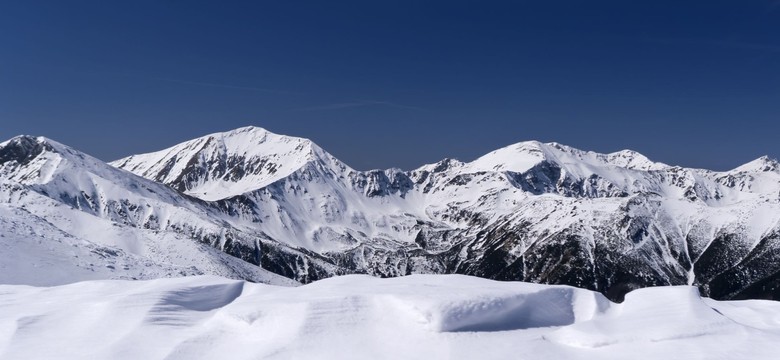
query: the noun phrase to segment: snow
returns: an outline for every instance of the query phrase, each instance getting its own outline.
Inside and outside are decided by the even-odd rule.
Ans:
[[[8,160],[0,163],[0,249],[16,256],[0,256],[0,281],[8,283],[25,283],[41,285],[60,284],[89,279],[144,279],[188,275],[209,274],[260,282],[295,285],[296,281],[275,274],[226,253],[236,253],[236,242],[249,249],[259,248],[259,242],[267,243],[267,236],[251,229],[238,229],[225,222],[223,214],[212,206],[185,196],[168,187],[110,166],[97,159],[49,139],[21,136],[3,144],[17,147],[3,153]],[[22,158],[25,151],[36,155]]]
[[[159,234],[135,228],[116,226],[105,220],[78,211],[59,209],[54,205],[55,212],[45,219],[31,213],[26,209],[0,203],[0,284],[58,285],[87,280],[104,279],[151,279],[189,275],[214,274],[234,278],[288,286],[299,285],[295,281],[269,272],[214,249],[173,233]],[[64,231],[53,224],[73,220],[81,224],[79,232],[86,235],[78,236]],[[120,246],[133,241],[146,250],[132,252]]]
[[[629,256],[646,265],[657,284],[702,284],[696,276],[704,267],[694,262],[711,247],[716,236],[727,235],[733,264],[765,251],[758,245],[780,227],[780,171],[766,157],[727,173],[688,169],[653,162],[630,149],[607,154],[579,150],[556,143],[524,142],[504,147],[468,163],[447,160],[408,172],[394,170],[354,171],[306,139],[274,134],[260,128],[248,127],[195,139],[155,153],[130,157],[113,163],[115,167],[47,138],[19,137],[0,145],[8,160],[0,163],[0,201],[43,224],[92,246],[122,251],[120,258],[130,257],[161,266],[160,274],[201,273],[263,281],[253,264],[225,260],[216,249],[226,251],[258,264],[259,242],[290,255],[285,264],[263,263],[269,268],[295,267],[284,274],[305,281],[309,269],[318,269],[320,274],[362,272],[384,276],[454,271],[455,264],[472,263],[476,266],[461,271],[495,277],[494,269],[484,273],[488,251],[499,248],[508,250],[498,261],[519,265],[517,259],[543,256],[542,248],[574,232],[578,243],[570,245],[600,269],[611,267],[597,258],[596,248],[609,250],[609,260]],[[754,265],[740,274],[746,284],[776,273],[771,263]],[[37,156],[20,157],[13,152],[16,141],[30,150],[43,149]],[[556,282],[542,277],[556,272],[539,271],[522,275],[524,279]],[[133,278],[137,273],[113,274],[108,278]],[[611,283],[610,279],[595,279],[592,288]],[[452,251],[454,258],[438,256]],[[89,275],[98,267],[88,266]]]
[[[110,163],[149,179],[176,186],[186,185],[185,193],[209,201],[244,195],[250,202],[257,214],[230,219],[231,223],[263,233],[285,244],[323,254],[347,251],[361,244],[375,244],[385,249],[413,244],[419,230],[418,222],[434,224],[435,228],[468,231],[470,217],[463,214],[476,214],[494,224],[513,217],[515,224],[530,220],[541,231],[556,232],[578,222],[593,228],[616,222],[613,215],[626,206],[631,196],[661,196],[664,202],[656,212],[673,219],[689,218],[688,225],[711,221],[715,228],[741,228],[749,217],[766,208],[776,209],[780,190],[780,171],[755,173],[772,162],[763,158],[736,170],[722,173],[680,168],[652,161],[635,151],[623,150],[606,154],[580,150],[560,144],[529,141],[509,145],[466,163],[450,160],[424,166],[407,173],[390,170],[370,172],[355,171],[306,139],[275,134],[258,127],[246,127],[226,132],[212,134],[153,153],[133,156]],[[415,184],[409,191],[373,196],[366,195],[385,186],[371,175],[381,174],[391,179],[399,173]],[[247,167],[257,162],[279,165],[273,173],[262,169],[231,179],[228,172],[213,171],[214,167],[232,163]],[[760,235],[773,230],[773,218],[754,226],[747,241],[755,243]],[[178,180],[189,163],[196,163],[208,173],[183,182]],[[685,224],[667,230],[681,236],[691,231]],[[569,215],[570,206],[587,207],[591,212],[579,212],[576,218]],[[428,244],[444,250],[448,244]],[[550,163],[560,170],[545,169]],[[546,218],[564,220],[539,222]],[[585,201],[569,201],[583,196]]]
[[[528,170],[535,165],[551,156],[545,145],[536,141],[529,141],[515,144],[493,151],[469,163],[465,164],[462,171],[466,173],[481,171],[498,171],[505,170],[517,172],[523,172]]]
[[[771,171],[778,172],[780,169],[780,165],[776,160],[772,159],[767,156],[763,156],[759,158],[747,163],[740,166],[730,171],[730,172],[734,173],[745,172],[766,172]]]
[[[182,358],[337,358],[516,358],[520,354],[535,358],[771,358],[780,336],[780,304],[766,301],[719,302],[700,298],[695,287],[657,287],[630,292],[622,304],[611,303],[600,294],[570,287],[493,281],[464,276],[413,276],[391,279],[349,276],[328,279],[303,286],[221,252],[228,240],[249,245],[274,241],[328,255],[367,246],[354,271],[410,271],[408,264],[400,262],[408,249],[417,250],[415,237],[423,231],[450,231],[445,236],[428,238],[424,252],[448,251],[455,242],[468,243],[462,250],[477,252],[495,244],[473,242],[479,232],[490,227],[523,225],[523,240],[506,244],[509,261],[564,230],[583,237],[584,255],[595,261],[595,247],[608,245],[622,255],[645,252],[645,260],[660,274],[668,270],[687,275],[687,284],[694,284],[697,264],[687,268],[671,253],[682,249],[686,258],[695,262],[719,234],[736,234],[734,264],[780,227],[780,172],[775,161],[762,158],[726,173],[670,167],[628,150],[607,154],[582,151],[555,143],[523,142],[500,149],[469,163],[448,160],[406,173],[390,170],[358,173],[307,140],[274,134],[250,127],[203,137],[157,153],[136,156],[113,163],[135,175],[46,138],[17,138],[0,144],[0,150],[17,140],[37,156],[7,155],[10,160],[0,163],[0,285],[0,339],[0,358]],[[207,201],[195,200],[154,181],[174,182],[191,162],[208,167],[231,163],[239,170],[266,163],[241,177],[193,177],[186,192]],[[255,212],[225,211],[209,201],[241,194]],[[433,261],[410,269],[415,272],[442,272]],[[396,178],[413,183],[408,189],[388,191]],[[313,258],[299,254],[304,275]],[[392,255],[369,258],[372,250]],[[557,165],[555,170],[539,168],[544,163]],[[631,231],[636,222],[645,233]],[[225,279],[248,279],[262,284]],[[754,276],[758,267],[743,275]],[[626,239],[609,243],[602,239]]]
[[[692,286],[648,288],[630,293],[622,304],[611,303],[599,294],[571,287],[495,281],[456,275],[418,275],[389,279],[355,275],[333,278],[294,288],[249,283],[208,276],[136,281],[89,281],[54,287],[0,285],[0,359],[56,358],[61,359],[107,358],[116,359],[199,359],[203,358],[260,359],[316,358],[321,359],[488,359],[492,358],[577,359],[674,359],[685,358],[774,359],[780,335],[780,303],[759,300],[722,302],[700,298]]]
[[[45,146],[45,150],[24,164],[13,161],[0,164],[0,248],[4,254],[15,254],[0,257],[0,283],[16,283],[42,285],[54,285],[92,279],[149,279],[175,276],[209,274],[275,284],[296,285],[296,282],[229,255],[208,245],[194,241],[193,235],[174,231],[166,231],[165,227],[196,226],[202,236],[224,233],[225,227],[218,214],[205,207],[188,200],[172,189],[108,165],[97,159],[52,140],[44,138],[19,137],[6,142],[28,140]]]
[[[226,132],[211,134],[182,143],[167,149],[151,153],[135,155],[109,163],[142,176],[148,176],[161,183],[170,184],[185,175],[190,164],[197,164],[208,172],[217,166],[225,167],[224,171],[218,172],[213,177],[200,179],[186,187],[185,193],[205,200],[212,201],[238,195],[261,188],[287,176],[320,156],[324,156],[324,152],[308,139],[279,135],[258,127],[249,126]],[[248,175],[235,179],[231,178],[231,173],[234,169],[242,171],[250,171]],[[238,159],[234,164],[232,159]]]
[[[624,150],[607,154],[602,154],[590,151],[584,151],[553,142],[549,143],[543,143],[536,141],[524,141],[491,152],[463,166],[463,172],[493,171],[502,171],[525,172],[543,161],[548,161],[586,169],[593,171],[600,168],[610,168],[613,172],[617,168],[646,171],[666,169],[668,165],[651,161],[643,155],[631,150]]]

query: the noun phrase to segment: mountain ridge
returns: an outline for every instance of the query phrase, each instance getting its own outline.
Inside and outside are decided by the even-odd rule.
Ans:
[[[157,152],[128,157],[111,163],[116,169],[116,190],[104,201],[99,190],[106,185],[87,174],[108,165],[90,157],[73,153],[86,162],[73,168],[64,186],[54,186],[50,179],[40,184],[24,183],[18,174],[46,174],[35,162],[45,162],[45,151],[35,155],[37,138],[0,143],[0,174],[3,178],[5,202],[13,204],[28,191],[129,229],[152,227],[143,244],[169,233],[218,249],[249,263],[302,282],[345,273],[365,273],[382,277],[421,273],[460,273],[496,279],[568,284],[599,291],[617,300],[630,289],[644,286],[683,284],[698,286],[704,294],[719,298],[779,298],[780,260],[780,172],[766,156],[724,173],[655,163],[631,149],[605,154],[575,149],[558,143],[522,142],[503,147],[469,162],[447,159],[408,171],[397,169],[356,171],[309,140],[274,134],[262,128],[247,127],[228,132],[206,135]],[[36,217],[57,217],[50,209],[36,209]],[[71,233],[75,230],[63,221],[54,225]],[[133,195],[147,187],[154,192]]]
[[[548,153],[552,149],[575,154],[580,157],[589,156],[594,157],[614,166],[632,169],[641,169],[648,170],[672,167],[686,167],[669,165],[651,160],[644,155],[634,150],[624,149],[607,153],[603,153],[582,150],[556,142],[544,142],[536,140],[528,140],[510,144],[485,154],[472,161],[466,162],[456,159],[445,158],[438,162],[429,164],[424,164],[416,168],[406,170],[395,167],[384,169],[379,168],[364,170],[355,170],[347,164],[339,161],[351,170],[364,172],[394,170],[409,172],[418,171],[446,160],[453,160],[465,164],[469,164],[495,153],[515,148],[524,149],[535,148],[538,152],[543,150]],[[316,152],[325,154],[325,156],[335,158],[310,139],[285,135],[276,134],[264,128],[255,126],[247,126],[228,131],[213,133],[189,140],[165,149],[148,153],[132,155],[108,162],[108,163],[118,167],[128,167],[132,159],[149,155],[173,152],[177,147],[210,138],[230,136],[248,133],[259,133],[263,136],[270,136],[288,141],[298,141],[314,148]],[[750,164],[759,162],[773,164],[778,164],[776,160],[766,154],[758,158],[729,170],[718,171],[696,168],[687,168],[691,169],[704,170],[718,173],[725,173],[735,171]]]

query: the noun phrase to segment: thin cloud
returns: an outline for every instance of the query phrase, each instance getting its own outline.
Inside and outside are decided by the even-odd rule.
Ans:
[[[382,106],[402,109],[417,110],[424,110],[418,107],[394,103],[395,102],[371,100],[361,100],[363,101],[358,101],[338,103],[334,103],[318,106],[308,107],[295,109],[292,111],[307,111],[330,110],[338,110],[343,109],[376,106]]]
[[[157,80],[174,83],[199,86],[242,90],[262,92],[280,94],[288,94],[292,93],[291,91],[275,89],[241,86],[226,84],[193,81],[176,79],[168,78],[154,78]]]

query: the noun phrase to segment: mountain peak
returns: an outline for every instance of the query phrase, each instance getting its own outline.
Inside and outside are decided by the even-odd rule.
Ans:
[[[642,154],[633,150],[626,149],[604,155],[605,161],[610,164],[624,168],[647,171],[650,170],[659,170],[667,167],[667,165],[662,163],[654,162]]]
[[[252,126],[248,126],[228,131],[211,134],[185,142],[157,152],[135,155],[112,162],[113,166],[127,170],[139,175],[165,184],[185,193],[206,200],[217,200],[237,195],[260,188],[289,175],[310,162],[320,160],[333,158],[309,139],[275,134],[263,128]]]
[[[534,140],[515,143],[493,151],[467,164],[464,169],[471,172],[488,171],[501,171],[524,172],[544,161],[556,163],[562,166],[571,165],[578,167],[582,165],[598,168],[604,168],[615,167],[643,171],[658,170],[668,167],[666,164],[654,162],[638,152],[631,150],[624,150],[606,154],[582,150],[555,142],[544,143]]]
[[[266,143],[289,143],[302,144],[301,149],[310,147],[314,143],[309,139],[297,137],[278,134],[261,127],[250,126],[243,127],[223,132],[214,133],[207,135],[185,142],[186,143],[203,139],[216,139],[230,143],[226,145],[231,145],[237,147],[249,147]]]
[[[780,163],[776,160],[769,157],[765,155],[758,158],[752,161],[742,165],[732,170],[731,172],[763,172],[776,171],[780,170]]]
[[[465,169],[472,172],[483,171],[503,171],[524,172],[540,162],[549,158],[548,146],[538,141],[533,140],[515,143],[493,151],[465,165]]]
[[[261,127],[251,126],[244,126],[246,127],[237,128],[232,130],[206,135],[206,137],[233,138],[242,138],[247,141],[257,143],[264,142],[268,136],[277,137],[293,138],[290,137],[273,133]],[[308,139],[300,139],[304,141]]]
[[[0,178],[11,179],[27,184],[33,184],[46,183],[52,180],[56,175],[73,168],[77,168],[87,171],[98,171],[102,168],[109,168],[102,161],[68,146],[42,136],[20,135],[0,144]]]
[[[464,163],[456,159],[446,158],[436,163],[428,164],[423,166],[415,170],[416,171],[441,172],[443,172],[453,168],[459,167],[464,165]]]
[[[47,143],[45,138],[41,137],[35,137],[27,135],[20,135],[0,144],[0,165],[10,162],[15,162],[21,165],[25,165],[34,159],[44,151],[52,151],[53,149],[51,145]]]
[[[248,126],[241,127],[231,130],[224,132],[227,133],[236,133],[255,132],[264,133],[269,131],[264,128],[256,126],[250,125]]]

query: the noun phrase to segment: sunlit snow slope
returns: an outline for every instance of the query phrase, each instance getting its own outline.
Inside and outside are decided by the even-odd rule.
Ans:
[[[213,201],[232,216],[231,222],[261,231],[278,242],[315,253],[342,269],[382,276],[394,276],[415,273],[463,273],[496,279],[568,284],[600,291],[616,300],[633,288],[655,285],[693,284],[715,298],[780,298],[780,165],[766,156],[727,172],[683,168],[655,162],[630,149],[607,154],[578,150],[558,143],[522,142],[498,149],[468,163],[449,159],[406,172],[397,169],[357,171],[341,163],[308,140],[275,134],[261,128],[247,127],[223,133],[211,134],[156,153],[132,156],[111,164],[197,197]]]
[[[133,257],[147,260],[162,269],[148,272],[117,267],[114,260],[92,261],[92,255],[67,258],[79,268],[115,270],[113,277],[133,278],[138,274],[214,274],[263,282],[268,271],[304,283],[341,274],[362,273],[384,277],[425,273],[456,273],[496,279],[572,285],[601,292],[617,302],[631,289],[663,285],[695,285],[706,295],[719,299],[780,299],[780,164],[765,156],[730,171],[718,172],[665,165],[628,150],[605,154],[579,150],[558,143],[522,142],[498,149],[469,162],[448,159],[409,171],[396,169],[361,171],[350,168],[309,140],[276,134],[253,126],[201,137],[155,153],[131,156],[108,164],[67,146],[42,137],[20,136],[0,144],[0,202],[8,207],[9,228],[23,229],[15,223],[50,230],[107,250],[106,259]],[[11,229],[3,244],[28,238]],[[0,258],[0,266],[10,267],[11,257]]]
[[[152,153],[133,156],[114,162],[116,166],[173,187],[178,190],[205,200],[217,200],[237,195],[263,187],[287,176],[309,163],[330,156],[308,139],[279,135],[255,127],[245,127],[228,132],[212,134],[182,143],[167,149]]]
[[[228,253],[242,249],[231,244],[238,236],[253,237],[253,233],[231,229],[213,208],[202,202],[194,201],[167,187],[112,167],[96,159],[49,139],[21,136],[0,144],[0,268],[0,283],[44,285],[60,284],[88,279],[129,278],[145,279],[172,276],[210,274],[261,282],[292,285],[296,282],[263,269]],[[261,238],[254,241],[259,246]]]
[[[780,333],[780,303],[768,301],[739,301],[721,302],[700,298],[696,289],[688,286],[648,288],[629,293],[622,305],[609,302],[601,294],[571,287],[495,281],[459,275],[419,275],[390,279],[351,275],[324,280],[296,288],[281,287],[210,277],[195,277],[141,281],[91,281],[50,288],[0,285],[0,358],[9,359],[287,359],[573,359],[776,359]]]

